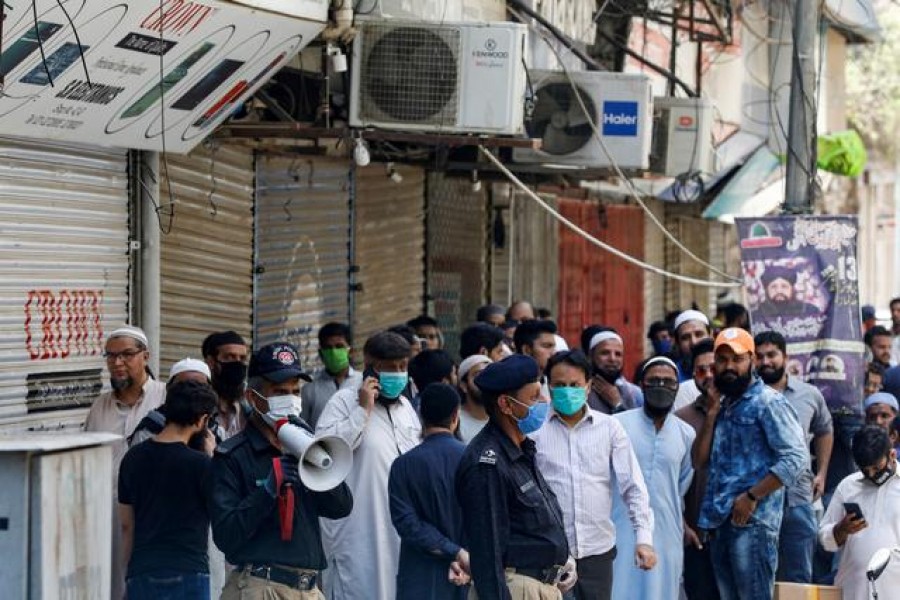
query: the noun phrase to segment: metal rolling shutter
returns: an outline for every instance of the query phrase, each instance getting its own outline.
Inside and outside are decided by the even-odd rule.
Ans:
[[[349,323],[350,167],[347,161],[305,157],[265,156],[259,159],[257,176],[258,186],[256,228],[257,244],[255,321],[254,328],[256,347],[279,340],[287,340],[300,349],[303,367],[309,369],[318,366],[317,330],[328,321]]]
[[[427,181],[427,238],[428,292],[434,304],[433,316],[439,321],[444,338],[444,348],[454,356],[459,352],[459,337],[462,330],[474,321],[477,309],[484,303],[486,279],[487,234],[488,228],[487,200],[485,192],[473,192],[468,179],[450,178],[440,173],[429,173]]]
[[[102,356],[106,334],[126,322],[128,311],[129,252],[127,151],[0,137],[0,364],[0,427],[6,430],[80,428],[90,402],[101,392],[105,364]]]
[[[168,155],[168,174],[175,205],[175,215],[171,232],[162,236],[161,251],[162,258],[161,341],[160,363],[162,376],[166,375],[172,363],[189,356],[199,358],[201,342],[210,332],[233,329],[250,341],[252,308],[254,157],[250,149],[214,145],[199,148],[187,156]],[[161,163],[160,195],[163,202],[169,202],[165,165]]]
[[[424,268],[424,172],[418,168],[398,164],[394,166],[403,177],[402,182],[396,183],[387,177],[384,165],[374,164],[355,170],[354,211],[354,264],[358,271],[355,278],[356,290],[353,309],[354,345],[361,349],[369,335],[406,321],[422,312],[425,285]]]

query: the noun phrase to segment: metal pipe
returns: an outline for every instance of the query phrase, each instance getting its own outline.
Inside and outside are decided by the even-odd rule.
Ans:
[[[141,225],[141,261],[140,292],[141,296],[140,325],[145,332],[150,343],[150,358],[149,365],[153,372],[159,377],[161,341],[160,329],[161,299],[161,244],[160,215],[157,211],[162,211],[164,203],[160,197],[160,155],[156,152],[141,152],[141,207],[142,214]],[[165,203],[172,202],[170,197]]]

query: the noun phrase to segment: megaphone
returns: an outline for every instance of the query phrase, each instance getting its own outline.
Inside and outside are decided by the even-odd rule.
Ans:
[[[873,582],[879,578],[887,566],[891,558],[891,548],[880,548],[872,556],[868,564],[866,574],[869,581]]]
[[[299,462],[298,469],[301,480],[306,487],[313,491],[326,491],[337,487],[348,475],[352,467],[353,455],[349,444],[338,436],[314,436],[304,429],[285,420],[276,424],[277,437],[284,451],[296,457]]]

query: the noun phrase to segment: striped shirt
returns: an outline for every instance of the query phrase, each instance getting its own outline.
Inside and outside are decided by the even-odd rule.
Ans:
[[[552,410],[547,423],[531,436],[536,442],[538,468],[557,497],[563,512],[565,529],[572,555],[577,559],[603,554],[615,546],[616,532],[611,517],[613,486],[616,485],[628,510],[629,517],[634,528],[637,543],[651,545],[654,520],[644,479],[630,441],[623,427],[616,419],[588,408],[583,417],[575,426],[571,428]]]

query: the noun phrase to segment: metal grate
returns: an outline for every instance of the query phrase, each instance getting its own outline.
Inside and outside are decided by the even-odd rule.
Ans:
[[[445,27],[399,27],[395,25],[366,23],[363,33],[363,70],[361,77],[363,100],[360,109],[361,118],[373,121],[393,121],[439,125],[454,125],[458,110],[460,34],[459,28]]]

